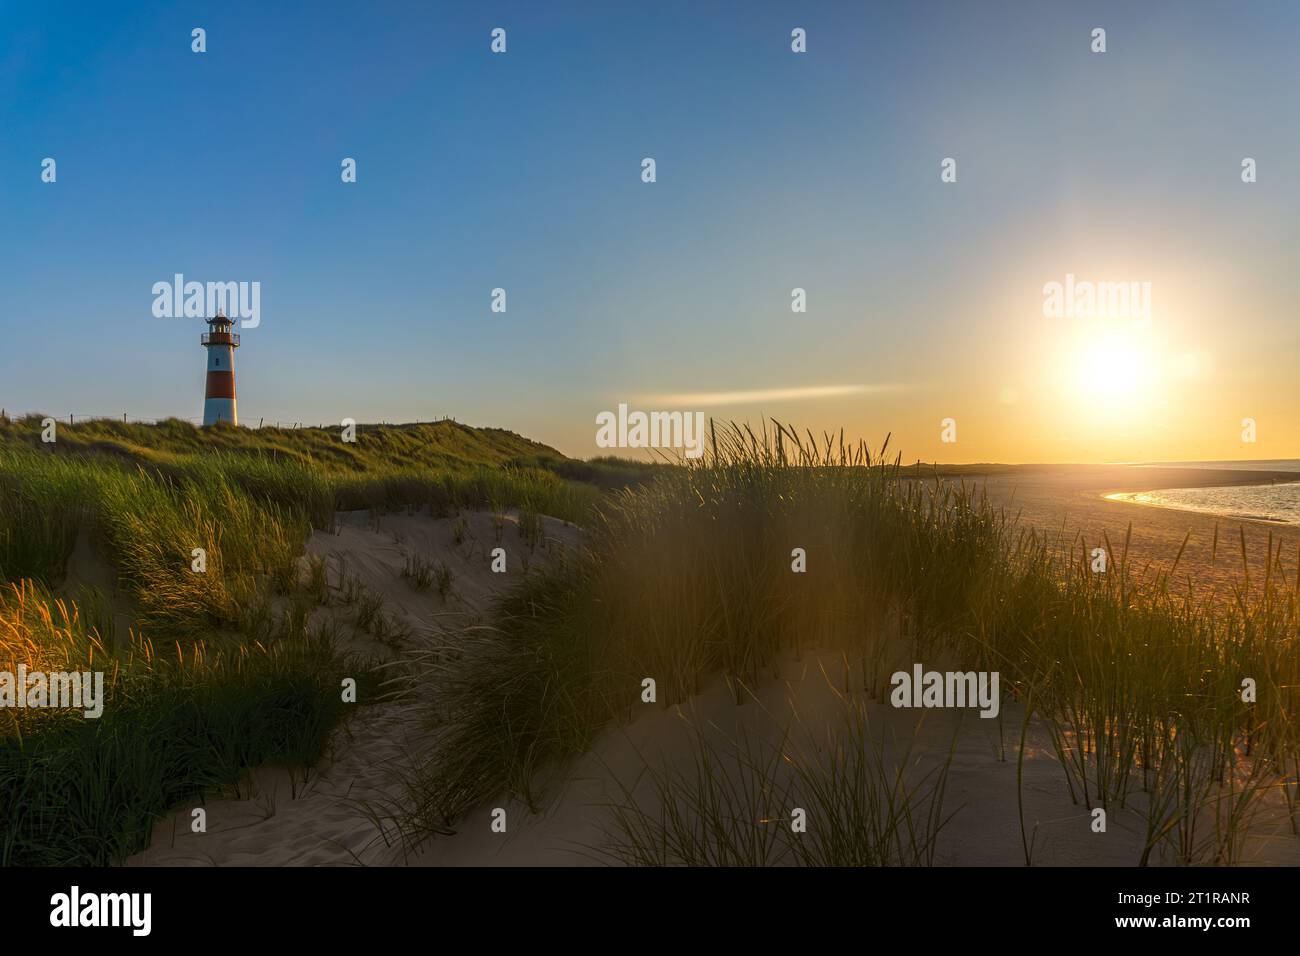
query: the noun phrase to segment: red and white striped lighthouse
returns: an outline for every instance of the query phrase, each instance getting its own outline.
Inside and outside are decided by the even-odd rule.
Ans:
[[[237,416],[233,353],[240,344],[240,335],[231,331],[234,322],[218,311],[216,317],[206,320],[211,330],[201,336],[201,340],[208,353],[203,425],[208,426],[220,421],[237,424]]]

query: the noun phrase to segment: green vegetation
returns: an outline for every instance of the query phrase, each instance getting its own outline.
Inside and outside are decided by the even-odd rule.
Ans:
[[[109,865],[144,847],[154,821],[180,801],[201,798],[206,791],[236,789],[246,768],[274,761],[308,768],[320,757],[331,727],[341,714],[337,662],[325,636],[306,634],[302,615],[285,614],[263,642],[214,647],[204,642],[158,646],[137,636],[110,650],[72,609],[32,582],[0,586],[0,669],[14,671],[20,662],[35,671],[105,671],[105,706],[101,717],[87,720],[74,710],[0,710],[0,863],[7,865]]]
[[[0,863],[113,862],[143,846],[152,821],[177,801],[236,784],[244,768],[272,760],[310,768],[338,717],[341,673],[379,682],[368,663],[338,661],[330,633],[307,628],[311,607],[329,601],[331,569],[321,560],[298,566],[310,530],[333,528],[336,510],[492,509],[496,541],[504,541],[506,509],[519,509],[518,540],[534,546],[545,514],[588,527],[585,548],[538,565],[501,601],[491,623],[467,628],[398,663],[423,683],[440,728],[430,757],[410,779],[402,832],[419,836],[452,832],[460,815],[508,792],[538,807],[552,780],[606,729],[636,716],[642,678],[655,676],[660,706],[683,704],[721,678],[743,708],[788,654],[833,649],[846,661],[845,723],[824,741],[791,731],[781,744],[699,738],[691,768],[646,766],[661,811],[647,812],[625,793],[603,854],[628,863],[929,864],[943,838],[946,762],[912,774],[865,721],[866,704],[887,699],[889,674],[917,662],[1000,673],[1003,696],[1028,705],[1053,742],[1068,788],[1080,806],[1136,814],[1146,843],[1136,862],[1229,863],[1241,857],[1243,835],[1264,793],[1281,792],[1300,826],[1300,585],[1271,546],[1268,567],[1246,567],[1229,602],[1172,588],[1178,557],[1156,575],[1129,569],[1126,543],[1107,543],[1110,571],[1094,574],[1087,545],[1025,529],[975,491],[834,438],[723,429],[706,459],[677,467],[610,461],[568,465],[554,452],[509,434],[444,424],[362,429],[357,447],[344,446],[336,432],[91,424],[60,428],[56,446],[38,442],[39,421],[0,422],[0,583],[0,667],[105,670],[110,701],[99,721],[42,711],[0,712]],[[340,563],[337,587],[357,629],[399,649],[402,627]],[[456,588],[448,566],[412,557],[405,572],[413,588],[451,598]],[[829,829],[795,843],[773,825],[796,795]],[[66,576],[83,540],[110,564],[112,583],[94,588]],[[1023,747],[1028,720],[1003,729],[1005,742]],[[807,573],[791,573],[792,550],[807,553]],[[207,573],[191,571],[194,548],[205,552]],[[765,786],[773,762],[782,765],[782,783]],[[449,537],[463,545],[466,525],[458,521]],[[1256,700],[1242,700],[1244,680],[1254,681]],[[126,603],[132,626],[117,624]]]
[[[1080,542],[1050,539],[1019,525],[972,490],[943,481],[906,478],[898,463],[825,437],[820,443],[783,428],[761,437],[733,426],[700,463],[663,471],[652,484],[615,493],[599,511],[583,554],[539,570],[502,604],[496,623],[422,659],[425,677],[438,691],[443,743],[412,783],[412,830],[445,833],[461,813],[507,791],[538,805],[550,774],[589,748],[604,727],[633,718],[642,677],[656,677],[659,704],[684,703],[714,677],[738,689],[769,679],[779,655],[813,648],[841,650],[869,697],[887,700],[889,674],[918,662],[950,661],[957,670],[999,670],[1004,694],[1027,701],[1049,729],[1075,800],[1088,807],[1131,808],[1146,819],[1148,838],[1142,864],[1158,855],[1184,863],[1229,862],[1238,857],[1241,830],[1267,786],[1280,786],[1295,810],[1300,762],[1300,644],[1297,585],[1283,574],[1280,560],[1246,578],[1232,603],[1210,602],[1170,589],[1176,558],[1166,573],[1141,578],[1109,544],[1111,571],[1096,575]],[[703,772],[692,777],[660,777],[660,790],[704,807],[718,804],[705,790],[730,784]],[[685,847],[680,825],[662,821],[653,833],[633,814],[624,817],[629,856],[670,835]],[[808,573],[790,573],[793,548],[806,549]],[[1258,702],[1241,700],[1246,677],[1257,682]],[[710,858],[703,848],[676,855]]]
[[[46,710],[0,710],[0,863],[104,864],[143,848],[153,821],[175,803],[213,788],[234,786],[247,768],[271,761],[311,767],[341,711],[339,679],[346,674],[372,680],[368,662],[338,661],[329,633],[307,629],[310,608],[329,601],[328,568],[315,561],[301,577],[298,563],[311,529],[332,530],[337,510],[426,510],[441,516],[463,508],[513,508],[584,522],[601,493],[595,486],[576,484],[541,466],[511,464],[523,458],[560,460],[558,452],[503,431],[440,422],[427,425],[360,427],[356,444],[342,442],[338,429],[197,428],[176,420],[152,426],[103,421],[58,426],[56,443],[42,443],[40,417],[0,419],[0,668],[105,670],[108,701],[102,718],[54,717]],[[355,593],[355,626],[383,643],[400,641],[403,628],[372,594]],[[68,575],[70,561],[82,541],[111,579],[96,586]],[[447,568],[428,568],[417,580],[448,598],[453,585]]]
[[[573,481],[592,484],[606,490],[613,490],[649,484],[658,474],[670,467],[670,463],[622,458],[614,456],[600,456],[587,460],[575,460],[552,455],[543,454],[530,457],[517,457],[508,463],[518,467],[538,467],[551,471],[562,477]]]
[[[153,425],[98,419],[71,424],[59,423],[57,449],[69,453],[91,453],[146,464],[168,464],[197,456],[208,457],[220,452],[292,461],[331,471],[357,472],[407,468],[454,469],[473,464],[500,465],[516,462],[522,467],[540,467],[541,460],[567,461],[558,451],[505,430],[469,427],[452,421],[395,425],[357,425],[357,442],[343,442],[341,426],[314,428],[246,428],[221,424],[201,429],[184,420],[170,419]],[[0,416],[0,444],[40,447],[42,416],[31,415],[13,421]]]
[[[433,564],[422,555],[414,554],[407,557],[403,571],[403,575],[414,589],[418,591],[426,591],[432,586],[434,578]]]
[[[429,509],[439,517],[463,508],[519,508],[576,522],[585,521],[600,493],[594,486],[575,484],[539,467],[510,467],[521,448],[546,448],[504,431],[471,429],[445,421],[431,425],[361,428],[356,444],[342,442],[337,430],[198,428],[176,421],[150,426],[101,421],[59,427],[57,443],[41,444],[39,419],[0,420],[0,580],[37,579],[53,585],[59,579],[80,530],[91,534],[117,566],[125,584],[164,614],[180,592],[197,587],[188,573],[191,548],[206,548],[210,567],[227,590],[244,588],[246,575],[280,575],[281,589],[310,527],[331,529],[336,511]],[[186,594],[169,621],[144,614],[149,623],[177,627],[207,623],[193,612],[200,602],[220,621],[231,621],[233,594]]]

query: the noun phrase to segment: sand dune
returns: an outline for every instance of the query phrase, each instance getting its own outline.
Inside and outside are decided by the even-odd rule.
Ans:
[[[804,749],[841,721],[846,691],[861,702],[864,691],[845,678],[842,657],[829,652],[783,661],[780,676],[737,705],[731,689],[720,681],[683,707],[645,706],[646,713],[627,727],[608,729],[591,753],[575,763],[542,812],[533,816],[520,801],[501,799],[465,816],[455,836],[434,838],[407,862],[416,865],[451,866],[508,865],[585,865],[616,862],[600,850],[617,831],[610,803],[626,803],[628,792],[650,814],[658,814],[657,795],[646,775],[647,767],[672,767],[689,774],[700,736],[726,754],[739,739],[762,740],[776,746],[794,730],[794,749]],[[924,718],[876,700],[865,703],[870,725],[896,759],[912,747],[909,764],[917,778],[941,764],[957,734],[943,810],[952,817],[940,833],[935,865],[1025,865],[1018,809],[1016,752],[1024,709],[1018,704],[1005,703],[1000,720],[978,718],[973,712],[931,711]],[[1045,728],[1031,721],[1022,773],[1026,833],[1031,837],[1033,865],[1078,866],[1132,866],[1140,860],[1145,834],[1140,795],[1124,810],[1112,810],[1105,833],[1093,833],[1088,808],[1073,802]],[[1300,865],[1300,847],[1292,834],[1280,794],[1265,799],[1242,853],[1242,862],[1264,865]],[[492,811],[506,809],[507,832],[492,832]],[[787,826],[783,817],[765,825]]]
[[[647,767],[689,769],[702,740],[723,751],[741,738],[777,744],[791,732],[815,735],[833,723],[849,701],[862,704],[876,734],[896,756],[912,747],[910,765],[916,775],[938,766],[956,735],[944,811],[953,814],[938,840],[938,865],[1024,865],[1015,756],[1023,712],[1017,703],[1005,702],[999,719],[981,720],[973,713],[903,711],[866,696],[837,654],[823,653],[780,662],[780,677],[735,701],[735,689],[719,681],[682,708],[650,705],[630,725],[606,730],[592,752],[568,767],[539,814],[504,796],[464,816],[455,833],[410,848],[382,819],[384,809],[402,802],[401,775],[437,734],[421,701],[362,706],[334,732],[329,759],[304,779],[281,768],[259,768],[239,795],[208,798],[208,833],[190,833],[190,806],[179,807],[155,828],[151,848],[129,860],[129,865],[584,865],[613,862],[601,852],[617,829],[611,806],[633,797],[648,813],[658,813]],[[387,610],[405,623],[411,633],[394,644],[350,634],[347,647],[354,654],[390,659],[420,645],[421,635],[464,626],[485,616],[493,600],[525,567],[581,542],[578,529],[545,518],[542,540],[532,549],[521,538],[517,514],[498,519],[484,512],[440,519],[420,515],[388,516],[374,522],[367,513],[341,514],[336,534],[315,533],[307,554],[327,559],[336,597],[348,576],[383,599]],[[1025,825],[1037,865],[1133,865],[1139,860],[1145,835],[1140,796],[1127,809],[1112,811],[1106,834],[1093,833],[1087,808],[1073,801],[1045,728],[1032,721],[1022,770]],[[990,481],[990,491],[1043,528],[1080,525],[1088,535],[1110,528],[1112,543],[1130,519],[1146,518],[1135,531],[1134,552],[1159,558],[1171,542],[1174,553],[1188,527],[1198,536],[1192,551],[1193,574],[1213,573],[1216,566],[1203,554],[1206,516],[1137,509],[1099,497],[1116,482],[1060,475],[1022,475]],[[1244,862],[1300,865],[1300,847],[1291,834],[1279,794],[1265,797],[1241,855]],[[446,601],[433,590],[417,592],[401,574],[414,552],[447,564],[455,584]],[[501,544],[511,556],[506,575],[489,572],[489,552]],[[493,832],[493,810],[506,810],[506,833]],[[349,609],[335,605],[317,612],[346,621]],[[1152,474],[1153,488],[1171,476]]]
[[[250,774],[239,795],[219,795],[176,809],[155,826],[149,849],[128,859],[127,865],[341,865],[401,862],[404,853],[396,835],[381,821],[385,809],[402,797],[400,778],[431,734],[419,702],[362,705],[334,731],[327,760],[306,775],[283,768],[263,767]],[[374,520],[368,512],[340,513],[336,533],[314,532],[308,543],[303,566],[313,557],[326,558],[333,602],[314,613],[337,619],[345,651],[361,658],[389,659],[420,646],[421,637],[436,629],[455,629],[481,617],[493,597],[537,562],[580,540],[579,530],[563,522],[543,517],[541,538],[533,548],[521,537],[518,513],[467,512],[453,518],[434,519],[426,515],[390,515]],[[405,624],[410,634],[385,644],[351,628],[353,608],[339,605],[346,578],[384,599],[384,610]],[[452,571],[452,589],[445,601],[434,589],[418,591],[401,575],[411,554],[446,564]],[[207,833],[191,833],[191,810],[200,805],[207,810]],[[507,550],[506,573],[490,571],[490,551],[499,545]]]

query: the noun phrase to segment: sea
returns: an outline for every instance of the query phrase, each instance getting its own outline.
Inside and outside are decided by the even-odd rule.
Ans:
[[[1277,460],[1135,463],[1135,467],[1180,467],[1230,471],[1269,471],[1295,474],[1295,480],[1279,480],[1269,484],[1160,489],[1152,491],[1111,494],[1107,498],[1167,508],[1233,517],[1300,525],[1300,459]]]

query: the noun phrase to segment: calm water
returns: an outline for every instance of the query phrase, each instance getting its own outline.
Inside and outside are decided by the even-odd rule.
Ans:
[[[1266,485],[1162,489],[1154,491],[1111,494],[1107,498],[1169,508],[1235,517],[1268,520],[1300,525],[1300,474],[1296,474],[1298,480]],[[1267,468],[1241,469],[1236,470],[1286,470],[1275,466]]]
[[[1300,459],[1281,459],[1277,460],[1219,461],[1144,462],[1138,463],[1134,467],[1182,467],[1215,470],[1296,472],[1300,481]]]

